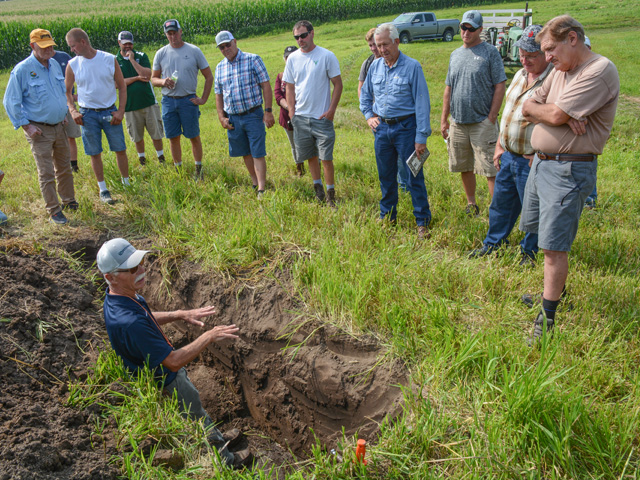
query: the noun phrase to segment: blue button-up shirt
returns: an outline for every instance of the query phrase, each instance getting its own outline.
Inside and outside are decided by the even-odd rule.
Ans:
[[[416,130],[415,143],[424,144],[431,133],[430,120],[430,102],[427,84],[420,63],[400,52],[396,63],[391,67],[387,66],[383,58],[376,59],[371,65],[361,91],[360,108],[366,119],[376,116],[384,118],[396,118],[416,114]]]
[[[215,94],[223,94],[224,110],[229,114],[236,114],[243,113],[263,103],[260,83],[269,82],[269,76],[262,60],[258,55],[243,52],[240,49],[232,62],[225,58],[217,65],[215,72]]]
[[[4,97],[3,103],[10,120],[16,130],[30,121],[52,124],[56,124],[63,121],[68,109],[66,100],[64,76],[58,62],[52,59],[48,61],[49,68],[45,68],[35,57],[33,51],[30,56],[18,64],[11,73]]]

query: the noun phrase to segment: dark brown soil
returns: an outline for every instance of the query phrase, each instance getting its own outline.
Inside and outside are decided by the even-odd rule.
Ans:
[[[213,345],[187,367],[190,377],[200,392],[205,407],[214,420],[222,423],[221,429],[240,427],[263,467],[291,465],[297,457],[307,457],[316,437],[328,448],[334,448],[343,431],[374,442],[380,421],[399,412],[402,395],[398,385],[406,385],[406,371],[401,363],[380,362],[384,352],[373,338],[354,338],[329,325],[306,320],[304,309],[288,294],[286,272],[255,286],[234,287],[217,276],[201,272],[197,266],[184,261],[167,284],[156,267],[151,266],[143,294],[154,310],[193,308],[211,304],[217,306],[218,314],[207,322],[207,326],[234,323],[240,327],[240,340]],[[79,411],[64,406],[68,381],[83,375],[106,336],[100,311],[100,291],[59,257],[7,248],[0,250],[0,454],[3,466],[0,478],[115,478],[119,469],[107,461],[116,451],[100,442],[95,451],[91,442],[92,420],[97,411]],[[166,329],[177,349],[195,339],[203,330],[178,324]],[[85,261],[92,262],[103,239],[87,238],[65,244],[68,251],[83,251]],[[36,333],[39,324],[46,327],[40,341]]]

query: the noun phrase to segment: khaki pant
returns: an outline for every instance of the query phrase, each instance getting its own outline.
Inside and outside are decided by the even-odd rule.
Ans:
[[[61,210],[58,194],[65,205],[75,200],[73,177],[70,162],[70,154],[67,136],[61,122],[55,126],[50,126],[39,123],[31,122],[43,132],[31,139],[25,132],[26,139],[30,144],[37,168],[40,187],[47,211],[51,216]]]

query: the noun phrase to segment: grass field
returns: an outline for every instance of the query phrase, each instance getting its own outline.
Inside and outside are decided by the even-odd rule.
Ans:
[[[621,96],[614,130],[599,164],[598,209],[584,212],[570,258],[569,289],[574,309],[560,311],[555,339],[538,350],[525,346],[535,314],[519,303],[520,294],[542,290],[542,256],[534,270],[519,269],[518,248],[509,248],[502,256],[470,261],[465,252],[480,245],[487,231],[489,198],[485,182],[479,181],[480,216],[471,220],[464,215],[465,199],[459,177],[448,172],[445,145],[438,131],[449,52],[462,43],[416,42],[401,49],[422,63],[431,94],[433,135],[427,143],[432,154],[424,170],[433,215],[431,240],[417,243],[409,195],[400,195],[398,229],[390,232],[376,223],[379,192],[372,137],[358,108],[356,89],[360,64],[370,54],[362,36],[369,28],[391,17],[326,24],[317,27],[316,43],[335,52],[340,61],[345,88],[336,117],[336,189],[340,204],[336,211],[315,204],[309,175],[296,180],[285,132],[277,125],[267,133],[268,193],[258,203],[241,160],[228,158],[226,135],[217,120],[213,99],[203,107],[201,120],[206,180],[201,185],[191,181],[190,147],[184,142],[186,176],[150,163],[144,170],[137,163],[133,145],[129,145],[133,190],[123,192],[112,153],[105,156],[106,179],[113,194],[124,200],[113,208],[100,204],[87,156],[80,154],[81,172],[76,177],[76,192],[81,208],[67,229],[48,225],[29,148],[21,132],[14,132],[4,112],[0,113],[0,166],[7,174],[0,190],[0,208],[9,215],[14,234],[21,242],[40,244],[70,236],[81,228],[134,238],[150,237],[163,258],[188,258],[211,270],[231,275],[266,265],[291,271],[295,288],[308,307],[307,313],[358,335],[370,331],[387,344],[392,355],[405,359],[417,388],[406,393],[405,413],[395,425],[383,425],[380,442],[368,450],[376,469],[356,469],[347,463],[337,463],[317,451],[303,470],[290,478],[511,478],[544,479],[640,477],[640,335],[640,245],[636,237],[640,227],[640,162],[640,83],[636,25],[640,10],[636,1],[552,1],[532,3],[536,24],[568,12],[584,23],[595,51],[612,59],[620,72]],[[282,50],[295,42],[289,32],[237,40],[241,49],[262,55],[272,79],[283,69]],[[209,39],[200,44],[212,67],[222,58]],[[460,18],[464,7],[435,12],[442,18]],[[3,95],[9,72],[0,73],[0,91]],[[523,234],[514,230],[510,243],[517,245]],[[293,250],[306,253],[297,257],[286,254]]]

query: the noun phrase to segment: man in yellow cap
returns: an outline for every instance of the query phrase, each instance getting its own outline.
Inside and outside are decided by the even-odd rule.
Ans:
[[[9,117],[15,129],[22,128],[29,143],[37,166],[40,187],[51,222],[64,225],[68,221],[62,210],[75,210],[79,207],[75,197],[68,140],[63,125],[67,112],[64,77],[59,64],[53,59],[55,43],[49,31],[42,29],[34,29],[30,35],[30,45],[33,53],[13,69],[5,92],[3,103]],[[58,196],[62,202],[61,206]]]

